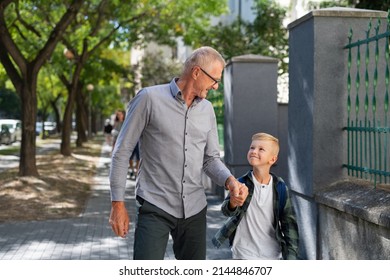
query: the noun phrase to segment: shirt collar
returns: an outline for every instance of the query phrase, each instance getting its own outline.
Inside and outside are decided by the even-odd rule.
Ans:
[[[174,98],[177,98],[184,102],[181,91],[178,86],[176,82],[177,82],[179,78],[177,77],[176,77],[172,79],[170,83],[170,89],[171,93]],[[202,101],[202,99],[198,97],[196,97],[193,103],[193,106],[197,104]]]
[[[181,93],[181,92],[176,82],[179,78],[176,77],[172,79],[170,83],[170,90],[173,97],[176,98],[179,93]]]
[[[257,186],[261,186],[272,187],[273,183],[273,177],[271,173],[270,179],[268,183],[269,184],[263,184],[257,181],[257,179],[256,179],[254,174],[252,170],[251,175],[252,175],[252,179],[255,185]]]

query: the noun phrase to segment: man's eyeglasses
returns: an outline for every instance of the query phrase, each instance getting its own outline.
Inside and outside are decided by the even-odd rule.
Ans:
[[[202,72],[208,76],[208,77],[214,81],[215,82],[211,85],[214,86],[216,84],[220,83],[221,81],[222,80],[218,80],[213,77],[209,74],[203,69],[201,68],[203,67],[199,67]]]

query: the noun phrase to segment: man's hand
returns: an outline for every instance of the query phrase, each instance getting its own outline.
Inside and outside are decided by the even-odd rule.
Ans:
[[[120,237],[125,238],[129,230],[129,226],[130,220],[127,211],[125,207],[125,203],[122,201],[112,201],[111,213],[110,215],[109,222],[115,234]]]
[[[248,189],[246,185],[239,182],[232,176],[230,176],[227,180],[225,185],[228,190],[229,190],[230,194],[230,208],[234,208],[238,206],[242,206],[244,202],[248,195]]]

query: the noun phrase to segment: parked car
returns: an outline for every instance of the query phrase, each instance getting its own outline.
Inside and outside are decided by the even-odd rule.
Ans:
[[[0,119],[0,126],[5,125],[8,127],[11,139],[11,143],[18,141],[21,141],[22,128],[21,127],[21,122],[20,120],[12,119]]]
[[[57,130],[57,127],[55,122],[51,122],[47,121],[44,123],[45,136],[47,136],[51,135],[56,134]],[[37,122],[36,125],[36,135],[39,136],[42,132],[42,122]]]
[[[11,134],[7,125],[3,124],[1,124],[0,129],[0,144],[4,144],[8,145],[11,144]]]

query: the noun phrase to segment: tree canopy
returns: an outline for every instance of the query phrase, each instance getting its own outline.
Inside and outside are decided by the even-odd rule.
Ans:
[[[19,96],[15,94],[12,90],[4,88],[0,88],[0,118],[20,119],[21,113],[21,109],[20,111],[21,104]]]
[[[58,79],[62,82],[67,93],[63,121],[63,128],[61,148],[64,154],[69,154],[69,136],[74,104],[82,106],[75,106],[81,111],[87,101],[85,95],[85,86],[92,81],[94,85],[102,84],[96,74],[103,63],[99,65],[97,61],[104,62],[103,50],[112,48],[129,49],[136,44],[141,44],[152,39],[158,43],[173,44],[175,36],[182,36],[186,42],[191,41],[192,36],[208,26],[210,18],[226,11],[226,0],[197,1],[187,0],[178,1],[164,0],[94,0],[90,1],[72,0],[48,0],[32,1],[0,0],[0,60],[17,93],[21,97],[22,109],[22,138],[19,174],[23,176],[38,175],[35,162],[35,126],[38,103],[37,91],[38,75],[43,67],[50,64],[53,73],[57,73]],[[72,52],[73,56],[68,62],[63,55],[64,46]],[[99,98],[93,96],[94,102],[99,102]],[[89,64],[92,70],[87,72]]]
[[[234,56],[246,54],[256,54],[278,58],[280,61],[280,74],[287,72],[288,42],[288,36],[287,29],[282,25],[286,15],[286,8],[283,7],[274,0],[255,0],[252,8],[256,15],[253,22],[248,22],[238,18],[228,25],[220,23],[216,26],[213,26],[206,29],[195,45],[205,44],[214,47],[219,50],[226,60]]]

